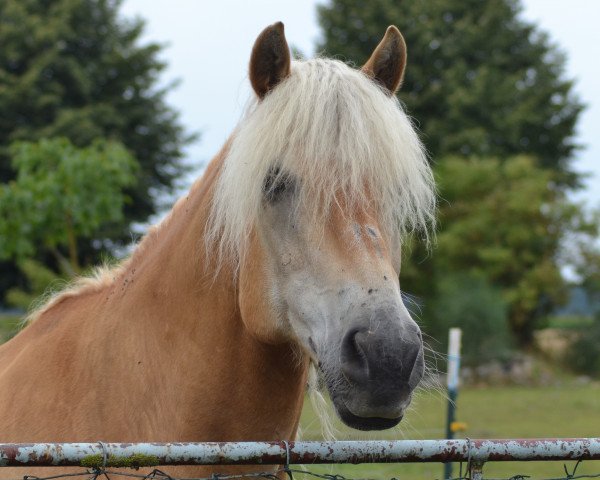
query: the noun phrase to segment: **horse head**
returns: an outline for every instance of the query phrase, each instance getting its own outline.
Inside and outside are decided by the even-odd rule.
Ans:
[[[219,238],[219,257],[235,258],[241,315],[247,329],[257,338],[268,343],[292,342],[319,367],[338,415],[348,426],[363,430],[389,429],[400,422],[425,371],[421,331],[402,302],[399,283],[401,238],[410,230],[427,231],[433,221],[435,198],[431,171],[416,133],[394,95],[401,83],[406,62],[406,47],[400,31],[391,26],[361,71],[338,61],[322,59],[299,62],[291,61],[282,23],[265,28],[256,41],[250,60],[250,80],[258,99],[235,132],[217,184],[211,219],[212,238]]]

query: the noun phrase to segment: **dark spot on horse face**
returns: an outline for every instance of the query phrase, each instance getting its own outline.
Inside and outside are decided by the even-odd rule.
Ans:
[[[272,204],[277,203],[287,195],[295,190],[296,183],[290,174],[281,171],[279,167],[271,168],[264,181],[263,188],[263,193],[266,200]]]
[[[286,254],[282,259],[282,263],[281,261],[283,267],[290,265],[292,261],[292,256],[291,254]]]
[[[377,238],[377,234],[375,230],[371,227],[367,226],[366,228],[369,235],[375,238]]]
[[[384,274],[383,279],[387,281],[387,275],[386,277]]]
[[[309,337],[308,340],[309,346],[311,350],[312,350],[315,355],[317,354],[316,348],[313,340],[312,337]]]

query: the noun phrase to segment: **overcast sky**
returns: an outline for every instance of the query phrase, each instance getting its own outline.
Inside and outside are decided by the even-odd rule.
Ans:
[[[125,16],[140,16],[148,22],[143,40],[160,42],[169,45],[162,54],[169,66],[163,77],[164,83],[178,78],[182,84],[168,95],[168,102],[181,113],[182,122],[189,131],[201,132],[201,139],[188,149],[188,161],[199,168],[212,158],[237,123],[250,93],[247,75],[247,67],[251,48],[256,37],[265,26],[279,20],[284,21],[288,42],[310,57],[314,52],[314,45],[319,35],[315,6],[323,1],[272,0],[234,1],[172,0],[125,0],[122,11]],[[577,196],[594,206],[600,205],[600,64],[598,60],[600,1],[582,0],[524,0],[524,17],[537,23],[567,55],[567,77],[577,79],[575,91],[589,108],[580,116],[577,141],[586,147],[578,153],[575,165],[577,170],[591,173],[585,192]]]

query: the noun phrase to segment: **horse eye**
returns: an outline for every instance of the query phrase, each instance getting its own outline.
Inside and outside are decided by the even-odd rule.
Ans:
[[[275,203],[282,199],[287,193],[293,189],[294,182],[290,175],[281,172],[279,168],[273,168],[268,174],[265,179],[263,187],[263,192],[266,200],[270,203]]]

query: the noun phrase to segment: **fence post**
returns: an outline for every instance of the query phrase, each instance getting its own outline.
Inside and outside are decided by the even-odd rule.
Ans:
[[[455,420],[456,400],[457,400],[459,379],[460,356],[461,334],[461,328],[451,328],[449,331],[449,343],[447,365],[447,377],[448,399],[446,430],[446,438],[450,439],[454,439],[454,432],[452,425]],[[448,479],[452,478],[452,463],[448,462],[444,464],[444,479]]]
[[[482,462],[472,462],[470,466],[469,467],[469,478],[472,480],[482,480],[483,478],[483,467],[484,463]]]

